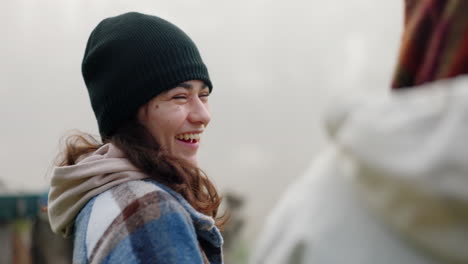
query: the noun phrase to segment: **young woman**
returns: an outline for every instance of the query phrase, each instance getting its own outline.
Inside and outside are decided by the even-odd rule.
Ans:
[[[82,72],[99,128],[102,142],[85,133],[68,137],[58,165],[54,170],[49,197],[49,217],[52,229],[56,232],[74,236],[74,250],[73,263],[222,263],[222,238],[218,229],[223,224],[217,213],[220,198],[213,184],[197,166],[197,153],[201,137],[210,121],[208,101],[212,86],[207,70],[193,41],[181,30],[174,25],[158,17],[133,12],[105,19],[94,29],[89,38],[82,63]]]

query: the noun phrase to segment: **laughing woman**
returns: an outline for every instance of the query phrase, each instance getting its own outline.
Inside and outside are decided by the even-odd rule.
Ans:
[[[86,134],[78,134],[68,137],[52,177],[49,198],[49,218],[53,231],[68,236],[73,236],[74,242],[73,263],[222,263],[222,238],[218,229],[223,221],[217,214],[220,199],[213,184],[197,166],[197,154],[200,138],[210,119],[208,100],[212,87],[208,72],[193,41],[181,30],[169,22],[157,17],[133,12],[105,19],[97,25],[89,37],[82,64],[82,72],[99,128],[101,140]]]

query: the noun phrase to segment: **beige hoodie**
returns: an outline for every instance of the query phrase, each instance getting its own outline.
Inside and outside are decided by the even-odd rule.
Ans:
[[[53,172],[48,200],[48,210],[49,220],[53,231],[67,236],[71,234],[73,223],[75,218],[79,212],[90,199],[99,194],[115,186],[127,181],[147,178],[148,176],[141,172],[126,159],[122,151],[112,144],[105,144],[94,152],[80,160],[77,164],[69,166],[56,167]]]

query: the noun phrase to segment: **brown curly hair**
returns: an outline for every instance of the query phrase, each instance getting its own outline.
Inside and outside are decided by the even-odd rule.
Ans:
[[[111,143],[123,151],[132,164],[148,175],[149,177],[179,193],[198,211],[215,219],[216,226],[221,229],[227,221],[227,215],[218,216],[218,210],[221,200],[216,188],[204,172],[199,168],[183,160],[175,158],[167,153],[150,134],[145,127],[135,120],[131,120],[119,128],[112,136],[105,138],[101,142],[95,137],[89,134],[82,132],[77,132],[65,137],[63,150],[59,155],[56,162],[58,166],[66,166],[75,164],[80,157],[98,149],[104,144]]]

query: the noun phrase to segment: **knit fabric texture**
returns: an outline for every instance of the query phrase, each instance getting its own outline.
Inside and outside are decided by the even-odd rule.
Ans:
[[[411,87],[441,79],[451,78],[460,75],[468,73],[468,1],[458,0],[405,0],[405,25],[397,68],[393,79],[392,86],[394,89]]]
[[[201,80],[208,86],[211,92],[212,87],[207,68],[204,63],[195,44],[186,33],[171,23],[158,17],[135,12],[131,12],[105,19],[98,24],[89,37],[82,63],[82,74],[87,87],[92,107],[96,117],[101,137],[105,138],[110,136],[125,122],[135,116],[138,108],[160,93],[175,87],[180,83],[190,80]]]

